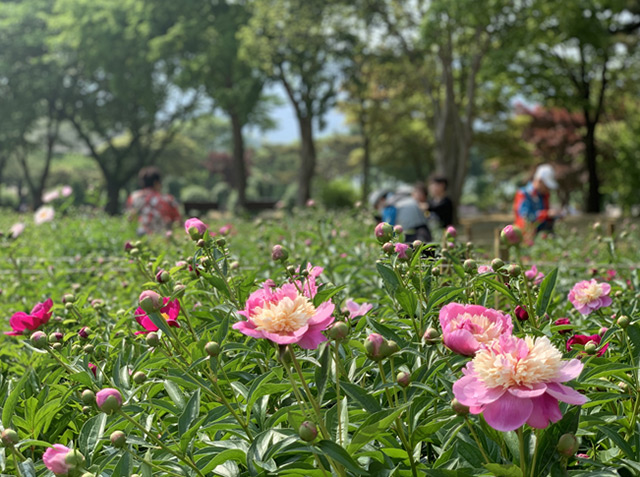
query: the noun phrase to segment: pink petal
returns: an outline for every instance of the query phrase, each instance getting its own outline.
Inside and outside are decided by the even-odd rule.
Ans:
[[[497,400],[505,393],[505,389],[500,387],[492,388],[488,388],[474,375],[465,375],[454,383],[453,388],[454,396],[463,404],[467,406],[479,406],[491,403]]]
[[[278,344],[292,344],[298,342],[301,338],[301,336],[296,336],[294,333],[290,334],[283,334],[273,333],[266,331],[262,330],[261,332],[264,338],[268,339]],[[306,327],[304,331],[306,333]]]
[[[324,324],[327,326],[335,320],[331,315],[333,312],[335,307],[333,303],[329,302],[324,302],[317,308],[315,314],[308,322],[309,325],[317,325]]]
[[[472,356],[480,347],[480,343],[475,338],[472,333],[467,330],[461,329],[450,332],[443,332],[443,342],[447,347],[456,353],[467,356]]]
[[[234,324],[232,328],[248,336],[255,338],[264,338],[262,331],[256,329],[252,322],[246,321],[242,321]]]
[[[560,369],[557,374],[555,379],[559,382],[563,382],[571,380],[577,378],[580,374],[582,370],[584,365],[580,360],[576,359],[572,359],[568,361],[565,361]]]
[[[509,393],[516,397],[521,398],[532,398],[537,397],[542,395],[546,392],[547,388],[546,384],[542,383],[535,383],[532,388],[522,387],[513,387],[508,389]]]
[[[320,329],[310,329],[297,343],[301,348],[306,349],[316,349],[321,342],[327,341],[327,339]]]
[[[529,418],[533,409],[533,404],[531,399],[524,399],[518,398],[507,392],[502,395],[499,399],[485,406],[483,415],[487,423],[496,430],[503,431],[511,431],[515,430],[524,424]]]
[[[533,409],[527,423],[532,427],[540,429],[546,428],[549,424],[549,422],[558,422],[562,417],[558,404],[558,400],[546,393],[541,396],[532,399],[533,405]]]
[[[575,405],[581,405],[585,404],[589,400],[585,396],[581,394],[577,391],[567,386],[563,385],[559,383],[547,383],[547,393],[560,401]]]
[[[352,313],[357,313],[360,309],[359,305],[354,301],[352,299],[348,299],[346,302],[346,306],[348,311]]]

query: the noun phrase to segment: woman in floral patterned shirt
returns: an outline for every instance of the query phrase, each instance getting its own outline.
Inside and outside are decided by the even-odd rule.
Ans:
[[[158,233],[163,233],[171,229],[173,222],[181,223],[181,217],[178,204],[174,197],[170,195],[162,193],[161,175],[158,169],[154,167],[146,167],[141,170],[138,177],[141,189],[135,191],[128,197],[126,206],[129,213],[132,214],[132,218],[137,217],[138,225],[137,231],[139,235]]]

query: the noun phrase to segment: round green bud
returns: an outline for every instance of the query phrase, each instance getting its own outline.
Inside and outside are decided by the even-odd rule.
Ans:
[[[77,449],[73,449],[66,455],[65,459],[65,463],[72,469],[80,468],[84,465],[85,461],[84,457]]]
[[[508,274],[512,277],[518,277],[521,273],[521,268],[519,265],[515,264],[510,264],[507,270]]]
[[[92,354],[93,353],[95,349],[93,345],[92,344],[88,344],[83,347],[83,351],[88,354]]]
[[[309,421],[304,421],[299,428],[299,434],[300,438],[306,442],[311,442],[315,440],[318,434],[317,427],[313,422]]]
[[[592,341],[590,341],[584,345],[584,350],[587,354],[592,355],[596,354],[598,347],[596,343]]]
[[[48,338],[46,334],[44,332],[40,331],[35,331],[31,336],[30,340],[33,346],[38,349],[42,349],[47,347],[48,343]]]
[[[557,451],[562,455],[566,457],[570,457],[574,455],[578,450],[579,446],[578,441],[575,435],[571,433],[566,433],[561,436],[558,441],[557,447]]]
[[[16,431],[12,429],[8,428],[3,430],[0,434],[0,442],[3,447],[12,447],[19,442],[19,437]]]
[[[160,343],[160,339],[157,333],[153,332],[147,334],[146,338],[146,342],[148,346],[153,347],[157,347]]]
[[[504,266],[504,262],[503,260],[499,258],[496,258],[491,261],[491,267],[493,271],[497,271]]]
[[[410,385],[411,380],[411,376],[409,373],[403,372],[402,371],[397,374],[396,379],[397,382],[401,387],[405,388]]]
[[[350,331],[350,327],[346,322],[342,321],[338,321],[333,324],[333,326],[328,330],[327,335],[332,339],[338,341],[345,339],[348,335]]]
[[[617,319],[617,325],[622,328],[624,329],[628,327],[630,323],[630,318],[624,314]]]
[[[138,371],[133,374],[133,380],[136,384],[140,385],[144,383],[147,379],[147,375],[142,371]]]
[[[464,405],[461,403],[455,398],[451,401],[451,407],[455,414],[459,416],[464,416],[468,414],[469,412],[469,407]]]
[[[95,394],[92,390],[88,389],[87,389],[83,391],[81,395],[81,399],[84,404],[89,405],[95,403]]]
[[[216,357],[220,354],[221,348],[218,342],[211,341],[205,344],[205,351],[209,357]]]
[[[126,436],[124,432],[118,430],[113,432],[110,437],[110,441],[113,447],[117,448],[121,448],[125,446],[126,444]]]

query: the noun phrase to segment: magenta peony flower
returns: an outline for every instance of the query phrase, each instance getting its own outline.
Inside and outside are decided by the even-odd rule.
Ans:
[[[407,260],[410,258],[407,254],[409,247],[407,244],[402,243],[399,243],[395,244],[395,251],[398,255],[398,258],[402,260]]]
[[[451,303],[440,309],[439,318],[442,330],[443,343],[450,349],[458,354],[471,356],[484,347],[488,346],[502,335],[511,335],[513,326],[511,317],[493,309],[489,309],[478,305],[466,305],[455,303]]]
[[[55,444],[46,450],[43,456],[43,461],[46,467],[52,472],[57,475],[63,476],[68,474],[72,470],[72,466],[66,463],[66,456],[73,450],[61,444]]]
[[[542,281],[543,280],[545,275],[541,272],[539,272],[536,266],[532,264],[532,267],[524,272],[525,277],[530,281],[533,281],[535,285],[539,285]]]
[[[208,227],[207,225],[203,223],[200,219],[196,218],[190,218],[185,221],[185,230],[193,240],[197,240],[201,239]]]
[[[372,309],[373,305],[369,303],[363,303],[360,305],[355,302],[351,299],[346,300],[346,307],[349,312],[349,319],[353,319],[360,316],[363,316],[367,313]]]
[[[567,298],[581,314],[587,315],[594,311],[611,305],[612,299],[608,296],[611,290],[611,286],[606,283],[599,283],[594,279],[588,281],[584,280],[574,285]]]
[[[51,297],[44,302],[36,304],[29,314],[22,312],[17,312],[12,315],[9,323],[13,330],[4,334],[8,335],[19,336],[35,330],[49,321],[52,315],[51,310],[53,303]]]
[[[526,423],[535,428],[546,428],[550,422],[558,422],[562,417],[557,401],[581,406],[587,401],[586,397],[561,383],[576,378],[584,366],[578,359],[563,361],[561,352],[553,346],[547,337],[521,339],[514,336],[502,336],[489,347],[479,351],[474,358],[463,370],[464,376],[453,384],[454,397],[461,403],[469,407],[472,414],[482,414],[489,425],[498,431],[512,431]]]
[[[168,297],[162,297],[163,306],[159,310],[160,315],[166,320],[168,325],[174,327],[181,327],[177,321],[177,318],[180,312],[180,305],[178,299],[171,300],[170,302]],[[134,334],[146,334],[146,333],[158,331],[158,327],[151,321],[151,319],[141,307],[137,307],[134,317],[139,324],[145,328],[145,331],[138,331]]]
[[[565,325],[569,325],[571,323],[570,322],[569,318],[558,318],[554,323],[554,325],[559,326]],[[564,330],[560,330],[559,333],[561,334],[565,334],[570,332],[571,330],[566,329]]]
[[[525,321],[528,320],[529,316],[527,310],[523,307],[519,305],[514,309],[514,314],[516,315],[517,319],[521,321]]]
[[[590,342],[592,342],[599,346],[601,342],[602,336],[598,334],[588,336],[586,335],[575,335],[568,339],[566,346],[567,351],[571,351],[573,349],[573,345],[585,345]],[[601,357],[606,351],[610,343],[608,343],[600,349],[595,356]],[[585,352],[580,352],[579,357],[585,356]]]
[[[233,328],[248,336],[267,339],[282,345],[297,343],[301,347],[305,349],[316,349],[319,343],[327,340],[322,331],[326,330],[334,320],[333,316],[334,306],[330,301],[325,302],[316,308],[311,301],[317,289],[314,284],[313,294],[308,287],[300,293],[296,284],[288,283],[279,288],[264,287],[252,293],[247,300],[244,310],[239,312],[246,320],[234,324]],[[313,278],[310,274],[306,283]]]

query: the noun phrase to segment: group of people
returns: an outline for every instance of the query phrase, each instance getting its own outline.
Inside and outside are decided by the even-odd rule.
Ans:
[[[453,223],[453,204],[447,193],[448,182],[446,178],[439,176],[434,176],[429,182],[428,189],[422,181],[417,183],[412,187],[401,187],[394,191],[382,191],[373,196],[373,203],[379,220],[394,225],[402,226],[406,242],[412,242],[417,239],[426,242],[432,241],[431,226],[436,224],[444,229]]]

